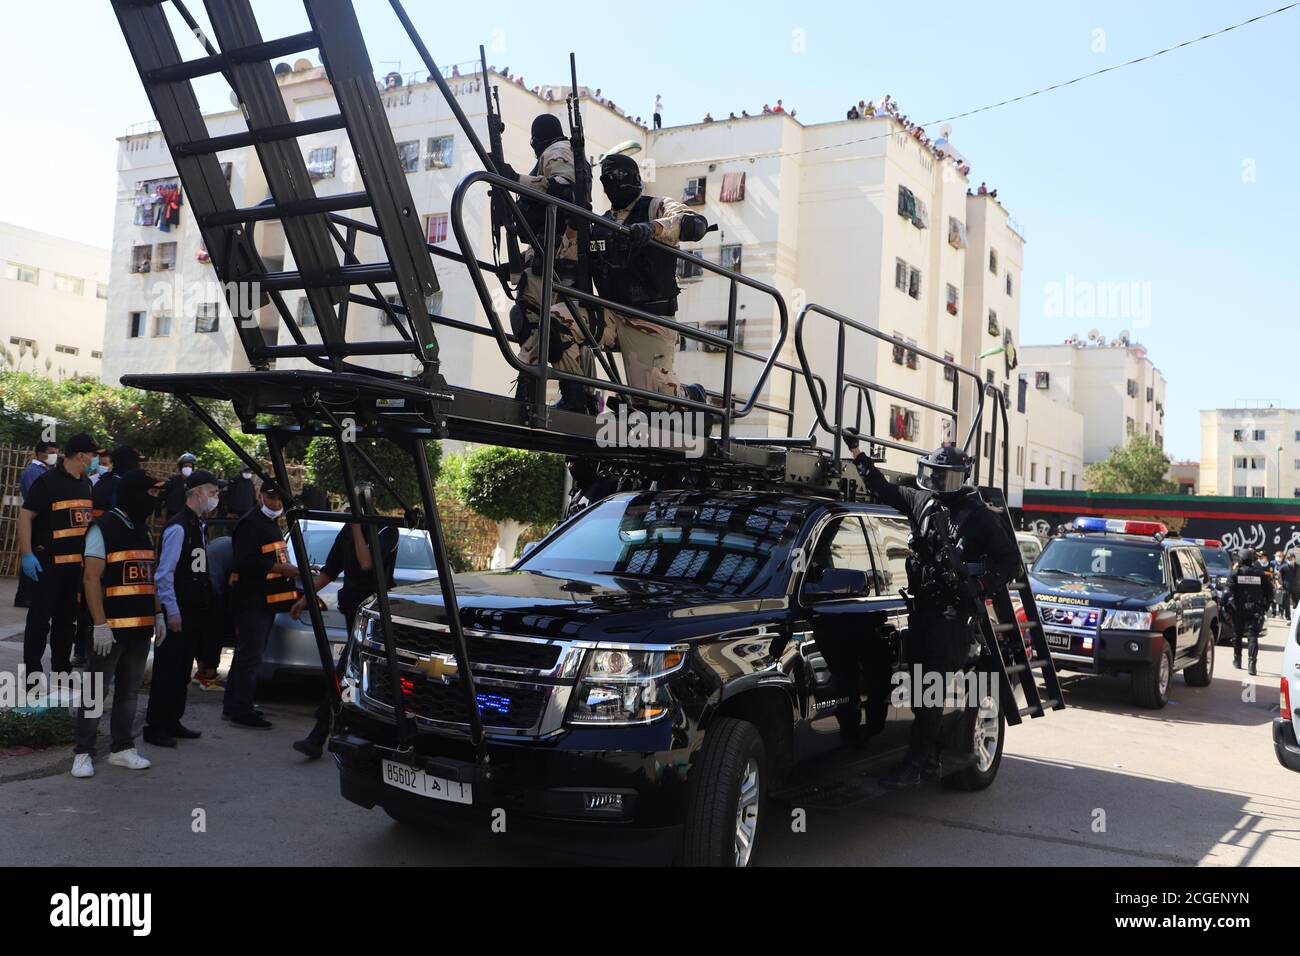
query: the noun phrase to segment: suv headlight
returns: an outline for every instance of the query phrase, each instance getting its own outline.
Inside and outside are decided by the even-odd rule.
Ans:
[[[1149,611],[1117,610],[1107,610],[1103,618],[1101,627],[1113,629],[1150,630],[1153,618],[1153,613]]]
[[[576,686],[568,720],[573,724],[592,724],[603,725],[649,723],[667,714],[673,704],[664,679],[683,665],[686,657],[685,647],[663,650],[599,649],[588,652],[582,676]]]

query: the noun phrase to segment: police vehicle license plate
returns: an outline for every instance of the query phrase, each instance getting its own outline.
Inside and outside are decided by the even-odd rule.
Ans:
[[[1069,650],[1072,646],[1072,635],[1068,634],[1047,632],[1045,635],[1047,644],[1051,648],[1063,650]]]
[[[401,763],[384,759],[382,763],[382,779],[388,785],[414,794],[434,799],[464,804],[472,804],[472,785],[435,776]]]

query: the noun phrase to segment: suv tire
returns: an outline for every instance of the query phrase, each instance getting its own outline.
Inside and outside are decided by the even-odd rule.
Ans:
[[[956,773],[942,778],[942,786],[952,789],[966,791],[983,790],[992,784],[999,770],[1004,747],[1006,722],[1001,708],[997,706],[992,697],[986,697],[976,705],[968,706],[962,718],[962,741],[972,745],[975,756],[975,762]],[[1013,697],[1012,706],[1018,706]]]
[[[1173,672],[1173,660],[1172,649],[1168,642],[1164,640],[1160,664],[1147,663],[1136,667],[1132,674],[1133,695],[1138,706],[1150,709],[1162,709],[1169,701],[1169,688]]]
[[[1210,685],[1213,675],[1216,642],[1218,629],[1217,624],[1211,624],[1211,631],[1206,637],[1203,650],[1196,664],[1186,667],[1183,673],[1185,683],[1192,687],[1205,687]]]
[[[735,718],[724,717],[716,720],[707,730],[703,746],[694,759],[690,775],[690,789],[680,861],[684,866],[744,867],[751,860],[763,819],[768,780],[766,756],[762,736],[754,724]]]

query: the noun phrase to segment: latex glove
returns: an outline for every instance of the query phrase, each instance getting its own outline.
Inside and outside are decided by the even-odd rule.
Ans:
[[[155,616],[155,629],[154,640],[155,648],[160,648],[165,639],[167,634],[166,618],[162,612],[158,612]]]
[[[92,644],[95,656],[106,657],[114,645],[115,641],[110,626],[106,623],[99,625],[95,625],[92,634]]]
[[[33,581],[38,581],[42,568],[39,560],[34,553],[28,552],[21,555],[21,567],[23,574]]]

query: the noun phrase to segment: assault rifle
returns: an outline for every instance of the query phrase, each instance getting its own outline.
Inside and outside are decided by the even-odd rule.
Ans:
[[[510,295],[509,277],[521,273],[523,268],[523,259],[510,215],[507,197],[493,189],[491,193],[490,216],[494,261],[498,267],[498,275]],[[489,138],[489,154],[495,171],[501,169],[505,162],[502,141],[502,133],[505,129],[500,110],[499,94],[495,86],[490,83],[484,47],[480,44],[480,58],[487,112],[486,114]],[[500,234],[504,227],[506,234],[507,260],[503,267],[500,261]]]

